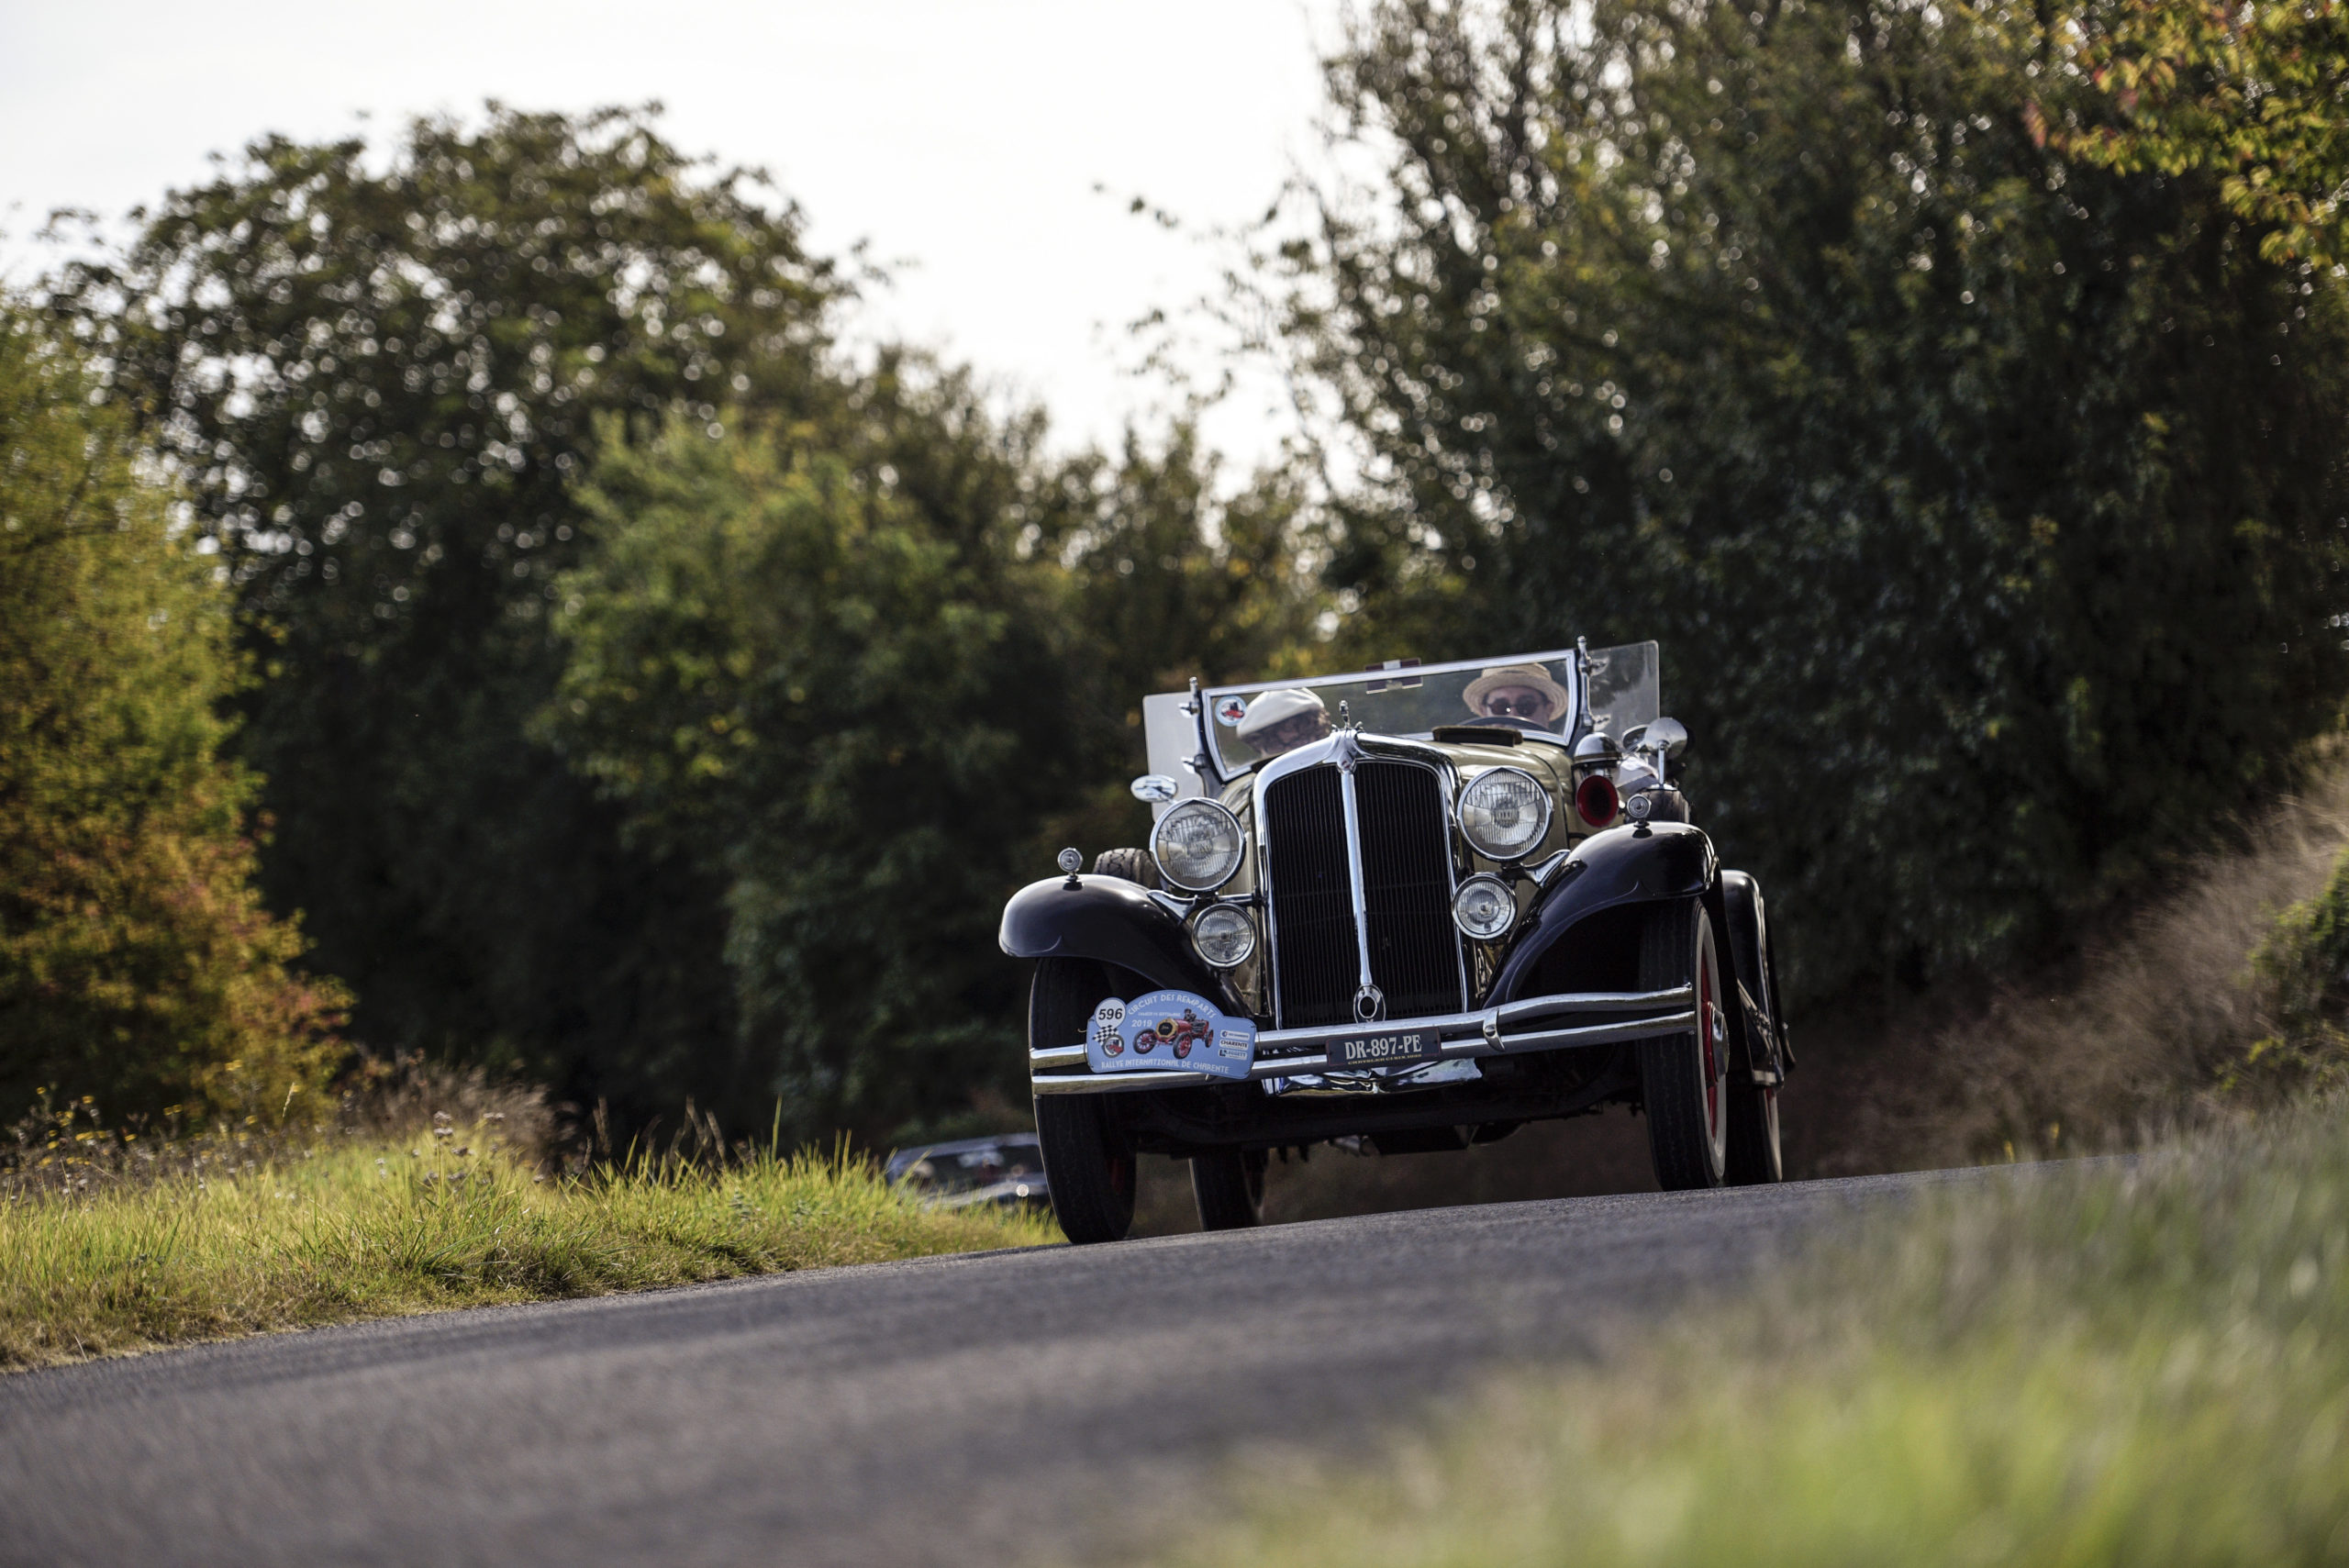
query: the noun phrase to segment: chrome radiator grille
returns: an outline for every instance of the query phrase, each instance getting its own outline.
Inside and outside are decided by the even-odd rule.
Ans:
[[[1264,795],[1271,917],[1274,933],[1277,1018],[1281,1027],[1295,1028],[1350,1019],[1358,971],[1339,771],[1331,765],[1307,769],[1271,783]]]
[[[1449,914],[1452,882],[1447,821],[1439,775],[1424,766],[1364,758],[1356,766],[1355,782],[1372,977],[1386,997],[1386,1017],[1399,1018],[1457,1011],[1466,1005],[1458,938]],[[1264,795],[1278,1020],[1286,1029],[1351,1021],[1359,973],[1341,778],[1336,766],[1315,766],[1272,782]]]

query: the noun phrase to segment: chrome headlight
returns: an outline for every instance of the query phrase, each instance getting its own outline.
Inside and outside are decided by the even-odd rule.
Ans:
[[[1252,955],[1257,940],[1253,924],[1242,908],[1230,904],[1216,904],[1202,909],[1190,923],[1191,939],[1198,953],[1212,968],[1230,969],[1245,962]]]
[[[1245,842],[1238,821],[1232,813],[1217,802],[1196,798],[1174,806],[1159,818],[1152,836],[1152,855],[1166,881],[1187,892],[1210,892],[1230,879],[1241,863]]]
[[[1453,917],[1460,929],[1474,940],[1489,940],[1504,935],[1515,925],[1519,912],[1512,890],[1497,876],[1482,873],[1463,882],[1453,898]]]
[[[1496,768],[1482,773],[1460,793],[1456,813],[1462,831],[1477,852],[1503,863],[1521,858],[1542,841],[1549,826],[1552,804],[1548,790],[1531,774],[1516,768]]]

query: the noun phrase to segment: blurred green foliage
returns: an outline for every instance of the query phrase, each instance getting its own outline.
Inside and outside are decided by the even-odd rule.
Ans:
[[[262,908],[244,817],[255,781],[220,753],[229,728],[216,708],[239,680],[228,601],[190,532],[173,522],[168,493],[140,477],[124,418],[91,405],[76,357],[17,304],[0,299],[0,1111],[14,1117],[46,1089],[53,1098],[92,1097],[109,1118],[279,1118],[306,1109],[343,1051],[333,1032],[345,997],[335,982],[306,980],[289,969],[303,946],[295,926]]]
[[[1024,976],[996,950],[995,929],[1007,893],[1051,866],[1052,830],[1067,831],[1101,781],[1140,770],[1128,707],[1147,686],[1295,629],[1279,617],[1303,594],[1282,566],[1281,497],[1256,494],[1223,512],[1225,546],[1208,549],[1197,526],[1206,486],[1190,448],[1044,471],[976,406],[963,379],[891,374],[888,394],[931,420],[932,439],[863,465],[770,423],[673,420],[649,443],[607,439],[584,497],[599,544],[588,564],[561,580],[571,660],[547,725],[581,768],[629,807],[632,830],[724,882],[743,1056],[782,1100],[787,1133],[945,1126],[975,1089],[1014,1104],[1025,1087],[1019,1022]],[[1095,806],[1096,831],[1133,839],[1145,821],[1130,801]]]
[[[819,365],[829,311],[844,284],[801,250],[797,213],[768,204],[752,176],[697,167],[658,137],[648,114],[614,109],[576,118],[495,109],[478,128],[420,120],[382,158],[355,139],[315,146],[269,138],[206,185],[172,194],[118,258],[69,269],[52,295],[149,439],[177,470],[236,584],[265,679],[246,702],[245,755],[263,774],[278,829],[263,864],[273,902],[311,911],[319,963],[357,989],[354,1031],[368,1046],[523,1069],[582,1105],[607,1097],[623,1123],[728,1090],[729,995],[717,889],[685,865],[627,849],[592,784],[524,734],[562,665],[548,614],[556,576],[580,557],[588,523],[573,494],[604,414],[714,416],[718,399],[746,399],[796,417],[842,395]]]
[[[1408,1429],[1374,1459],[1359,1445],[1242,1480],[1231,1506],[1197,1509],[1202,1525],[1159,1559],[1173,1563],[1448,1568],[1568,1562],[1604,1568],[1687,1568],[1731,1561],[1762,1568],[1898,1564],[1927,1568],[2143,1568],[2147,1565],[2340,1562],[2349,1513],[2349,1126],[2337,1101],[2206,1133],[2140,1160],[2052,1163],[1922,1184],[1898,1203],[1845,1215],[1754,1270],[1733,1298],[1652,1321],[1630,1311],[1589,1325],[1603,1352],[1496,1379],[1430,1430]]]
[[[2222,1084],[2227,1090],[2262,1099],[2333,1093],[2349,1084],[2349,853],[2343,853],[2322,892],[2285,910],[2251,958],[2252,981],[2261,987],[2272,1028],[2229,1067]]]
[[[642,834],[723,878],[744,1040],[797,1136],[951,1106],[976,1081],[1014,1086],[1003,1022],[1018,995],[991,937],[1015,851],[1078,784],[1069,641],[1052,617],[1048,583],[979,539],[950,539],[886,482],[863,479],[838,454],[800,450],[767,428],[713,441],[700,421],[678,420],[642,448],[609,442],[585,500],[604,544],[588,565],[564,578],[573,652],[552,717],[585,771],[629,807]]]
[[[2025,112],[2065,152],[2108,168],[2215,175],[2228,207],[2258,228],[2263,255],[2330,268],[2349,260],[2349,6],[2337,0],[2221,6],[2203,0],[2102,0],[2097,4],[2003,14],[2054,72],[2085,80],[2094,93],[2065,95],[2053,125],[2035,102]]]
[[[1506,645],[1660,639],[1669,706],[1696,733],[1691,778],[1726,854],[1764,876],[1811,994],[1874,973],[1918,978],[2032,950],[2297,775],[2299,742],[2334,721],[2349,669],[2336,626],[2349,508],[2349,334],[2341,291],[2262,260],[2263,230],[2231,210],[2213,178],[2084,168],[2042,143],[2025,106],[2087,87],[2041,69],[2000,15],[1855,0],[1780,6],[1388,0],[1362,15],[1330,75],[1341,126],[1381,172],[1361,189],[1323,191],[1314,234],[1286,250],[1290,341],[1359,442],[1364,485],[1348,505],[1331,581],[1362,604],[1346,635],[1367,654],[1466,655]]]
[[[353,1031],[369,1046],[527,1072],[581,1106],[605,1099],[623,1129],[696,1101],[734,1126],[884,1135],[969,1114],[974,1090],[1019,1095],[1022,977],[992,944],[999,903],[1071,832],[1094,848],[1132,840],[1146,819],[1122,785],[1141,766],[1139,693],[1187,676],[1250,674],[1308,626],[1317,587],[1297,562],[1298,488],[1279,475],[1232,490],[1186,433],[1158,450],[1049,457],[1036,415],[994,412],[968,377],[894,348],[855,361],[830,343],[849,283],[801,247],[796,210],[765,203],[753,176],[696,166],[660,138],[649,110],[564,117],[494,109],[481,128],[420,120],[384,161],[355,140],[317,147],[269,139],[210,185],[172,195],[122,255],[67,270],[50,300],[183,483],[231,573],[265,680],[249,698],[245,748],[281,825],[264,862],[273,897],[314,911],[318,962],[359,992]]]
[[[730,1124],[885,1136],[1017,1114],[1021,977],[991,940],[999,899],[1071,841],[1089,851],[1141,841],[1141,693],[1393,656],[1659,638],[1709,827],[1771,886],[1807,991],[2011,957],[2130,893],[2300,765],[2298,743],[2333,722],[2349,666],[2334,620],[2349,516],[2349,329],[2339,288],[2272,241],[2310,216],[2244,207],[2211,157],[2087,155],[2078,138],[2128,112],[2089,69],[2088,21],[1852,1],[1765,6],[1388,0],[1359,13],[1330,82],[1365,184],[1322,191],[1316,228],[1271,261],[1299,387],[1326,396],[1357,462],[1230,475],[1188,429],[1071,456],[961,371],[897,347],[850,353],[834,341],[857,282],[803,248],[799,216],[751,176],[685,159],[642,110],[417,121],[388,150],[275,139],[145,215],[126,250],[61,272],[48,301],[219,551],[261,682],[236,700],[277,829],[262,862],[273,905],[309,910],[319,967],[354,985],[367,1045],[520,1071],[630,1127],[696,1100]]]

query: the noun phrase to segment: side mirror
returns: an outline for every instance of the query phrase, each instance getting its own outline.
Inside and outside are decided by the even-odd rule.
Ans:
[[[1667,717],[1655,719],[1646,727],[1642,743],[1651,750],[1660,749],[1668,760],[1677,760],[1686,750],[1689,738],[1687,728],[1677,720]]]
[[[1146,774],[1134,779],[1130,786],[1131,794],[1139,800],[1152,805],[1162,804],[1174,800],[1179,793],[1179,785],[1175,780],[1165,775]]]

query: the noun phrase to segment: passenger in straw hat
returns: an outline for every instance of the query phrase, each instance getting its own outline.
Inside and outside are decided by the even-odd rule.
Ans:
[[[1246,714],[1236,728],[1238,738],[1267,760],[1329,735],[1331,727],[1326,706],[1316,694],[1306,688],[1284,688],[1263,693],[1249,704]]]
[[[1479,718],[1527,728],[1554,731],[1572,708],[1572,695],[1538,662],[1488,667],[1464,688],[1463,696],[1467,706]]]

